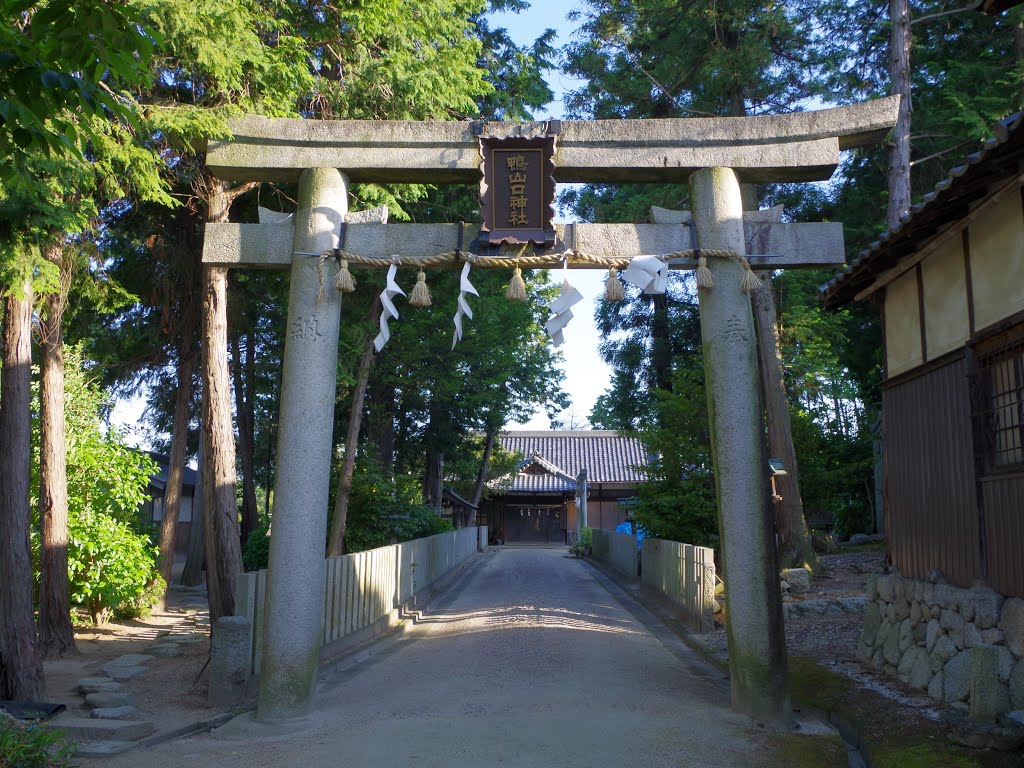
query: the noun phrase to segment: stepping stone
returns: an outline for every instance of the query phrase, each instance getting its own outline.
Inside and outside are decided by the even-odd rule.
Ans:
[[[143,675],[149,670],[146,667],[138,666],[129,667],[125,666],[112,666],[108,668],[104,666],[104,670],[114,681],[127,681]]]
[[[180,648],[175,642],[165,642],[146,648],[147,654],[157,657],[174,657],[180,655]]]
[[[165,642],[180,645],[193,645],[208,642],[208,638],[206,635],[198,633],[193,633],[186,635],[172,635],[166,638],[165,637]]]
[[[137,746],[136,742],[132,741],[124,741],[104,740],[78,744],[75,753],[75,757],[85,758],[102,757],[107,757],[119,754],[129,750]]]
[[[121,690],[123,686],[119,683],[107,677],[89,677],[78,680],[77,685],[77,690],[83,694],[88,694],[100,692],[113,692]]]
[[[155,657],[145,654],[125,654],[108,662],[104,665],[104,669],[108,666],[114,665],[119,666],[128,667],[145,665]]]
[[[90,719],[61,716],[47,722],[41,727],[63,730],[70,737],[76,740],[97,741],[107,740],[122,741],[136,741],[152,734],[155,729],[153,723],[149,721],[129,721]]]
[[[96,692],[85,695],[85,702],[87,706],[98,708],[105,708],[129,706],[134,705],[135,701],[133,695],[123,692]]]
[[[145,716],[137,707],[127,705],[123,706],[107,707],[102,707],[94,709],[90,712],[90,719],[121,720],[125,720],[134,721],[143,720]]]

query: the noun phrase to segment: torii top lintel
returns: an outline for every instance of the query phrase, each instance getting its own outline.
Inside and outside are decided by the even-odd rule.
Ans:
[[[841,150],[879,142],[895,123],[900,97],[894,96],[831,109],[749,117],[562,121],[556,145],[555,180],[567,183],[680,182],[698,168],[722,166],[733,168],[746,182],[789,182],[827,180],[835,170]],[[360,121],[328,121],[247,116],[230,122],[233,139],[209,141],[206,165],[215,176],[230,181],[295,181],[304,168],[327,167],[342,169],[353,182],[411,183],[477,183],[480,174],[479,127],[472,122]],[[484,123],[486,135],[497,137],[543,134],[545,123],[499,123]]]

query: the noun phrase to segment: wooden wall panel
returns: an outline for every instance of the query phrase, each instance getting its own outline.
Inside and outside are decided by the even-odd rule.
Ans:
[[[941,367],[887,387],[883,393],[886,452],[887,532],[892,560],[903,575],[925,579],[933,569],[940,568],[948,582],[969,588],[980,575],[978,513],[975,497],[973,445],[966,361],[962,356]]]

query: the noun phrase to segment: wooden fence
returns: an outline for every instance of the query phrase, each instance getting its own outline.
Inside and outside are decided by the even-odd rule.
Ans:
[[[487,526],[479,526],[455,531],[357,553],[325,559],[326,579],[324,596],[321,646],[327,646],[374,625],[397,612],[399,607],[410,602],[415,595],[464,562],[487,545]],[[253,635],[250,674],[258,674],[261,661],[268,570],[240,574],[236,589],[236,612],[249,620]]]
[[[641,569],[643,583],[661,591],[680,607],[685,617],[694,629],[699,632],[711,631],[714,627],[714,599],[716,576],[713,549],[648,537],[642,540]]]

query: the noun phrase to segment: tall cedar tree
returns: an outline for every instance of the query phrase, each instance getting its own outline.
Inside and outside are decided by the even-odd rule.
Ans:
[[[33,289],[55,285],[57,268],[41,256],[54,237],[40,220],[64,213],[54,204],[47,176],[29,172],[41,159],[85,161],[87,141],[116,122],[134,123],[133,102],[118,95],[116,89],[143,83],[152,41],[133,9],[100,0],[55,0],[43,3],[8,2],[3,4],[2,47],[4,52],[3,83],[5,121],[0,128],[0,277],[5,303],[5,341],[0,402],[0,453],[4,458],[4,488],[0,495],[0,606],[0,698],[38,700],[44,693],[39,647],[32,611],[32,568],[28,550],[30,433],[25,428],[29,418],[30,329]],[[61,512],[47,518],[48,594],[60,606],[68,577],[60,569]],[[67,644],[67,626],[47,625],[62,638],[57,645]]]

